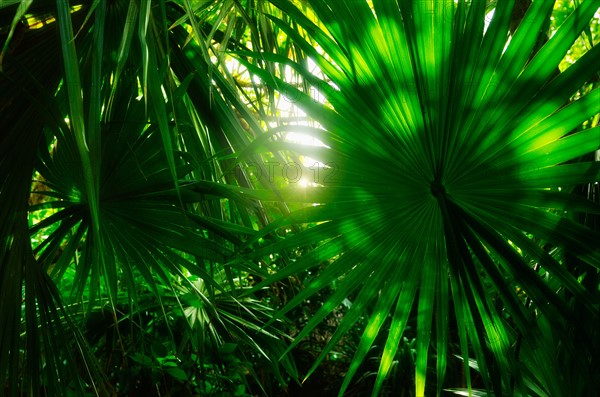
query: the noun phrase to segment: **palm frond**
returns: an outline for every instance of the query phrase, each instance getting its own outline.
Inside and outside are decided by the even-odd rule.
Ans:
[[[327,157],[337,172],[335,180],[296,194],[299,200],[317,204],[286,220],[316,222],[315,226],[273,245],[273,252],[307,245],[331,260],[323,272],[280,312],[280,316],[337,279],[336,290],[294,342],[294,346],[348,296],[355,302],[313,368],[317,366],[362,314],[369,309],[370,318],[340,394],[344,393],[389,315],[391,323],[373,394],[377,396],[390,369],[411,311],[417,312],[416,396],[432,393],[426,390],[431,344],[436,352],[437,395],[442,391],[448,356],[450,318],[455,317],[461,354],[465,359],[466,387],[471,388],[468,359],[473,353],[486,386],[497,395],[528,392],[519,364],[521,353],[516,344],[536,352],[538,362],[553,362],[555,345],[538,340],[544,322],[551,325],[583,377],[561,378],[561,365],[545,374],[551,382],[539,387],[548,395],[567,395],[575,378],[590,386],[594,375],[588,358],[574,358],[591,340],[590,328],[578,327],[574,321],[579,310],[597,318],[598,290],[583,286],[560,257],[571,254],[589,273],[598,274],[600,232],[576,221],[569,214],[599,213],[598,202],[572,194],[576,185],[597,183],[600,178],[600,164],[581,157],[600,149],[598,126],[580,126],[598,113],[599,89],[577,94],[580,88],[597,74],[597,44],[570,67],[555,76],[558,65],[599,8],[590,2],[580,4],[543,46],[537,50],[538,35],[553,10],[553,1],[533,1],[513,35],[510,29],[514,1],[498,2],[487,28],[485,2],[426,1],[406,2],[382,1],[309,1],[316,18],[285,0],[273,2],[302,28],[298,28],[275,16],[270,17],[320,68],[322,75],[315,74],[289,56],[243,52],[241,60],[249,70],[277,90],[296,99],[296,104],[322,125],[321,137],[329,147]],[[325,95],[329,103],[321,104],[286,80],[286,74],[277,75],[259,66],[262,58],[292,67],[306,82]],[[320,262],[306,258],[286,267],[256,288],[316,266]],[[296,125],[282,125],[281,130],[295,131]],[[304,36],[318,42],[316,51]],[[573,310],[574,301],[586,308]]]
[[[4,325],[0,331],[0,385],[12,394],[27,391],[29,395],[71,393],[67,379],[77,380],[79,394],[86,392],[104,393],[105,383],[92,388],[93,379],[105,382],[80,330],[86,319],[107,303],[117,320],[117,308],[123,301],[123,290],[132,312],[140,303],[140,280],[159,301],[163,286],[171,286],[177,281],[200,277],[207,286],[209,300],[222,295],[235,302],[237,273],[243,271],[231,263],[224,269],[234,249],[254,229],[253,217],[266,224],[266,214],[258,201],[239,192],[239,185],[251,191],[255,185],[266,186],[269,180],[252,180],[245,170],[233,171],[237,156],[262,129],[210,57],[207,43],[191,35],[188,29],[201,11],[188,8],[189,2],[103,1],[71,6],[66,2],[43,1],[2,6],[3,70],[0,80],[1,139],[0,216],[0,269],[4,305],[0,317]],[[241,324],[225,321],[222,328],[252,326],[256,334],[233,333],[268,360],[282,380],[277,357],[284,350],[275,337],[260,339],[263,318]],[[34,175],[35,203],[28,207],[28,197]],[[58,335],[75,335],[62,345],[54,343]],[[229,284],[213,278],[225,270]],[[172,309],[160,303],[162,314]],[[285,362],[285,370],[294,371],[292,364]],[[36,377],[43,368],[47,376]],[[225,43],[235,41],[226,35]]]

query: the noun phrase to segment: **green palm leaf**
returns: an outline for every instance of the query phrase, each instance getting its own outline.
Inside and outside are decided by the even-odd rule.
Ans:
[[[354,304],[312,369],[311,373],[367,308],[371,315],[340,394],[344,393],[389,315],[392,319],[373,394],[377,396],[390,369],[411,312],[417,312],[416,396],[425,395],[430,345],[435,341],[437,394],[441,394],[448,357],[449,317],[455,317],[466,374],[470,355],[474,354],[487,388],[497,395],[526,392],[516,341],[537,352],[537,360],[552,362],[554,346],[537,341],[541,321],[551,325],[574,357],[590,340],[589,329],[576,327],[579,337],[574,341],[567,325],[577,317],[570,296],[591,316],[597,316],[598,293],[595,285],[590,290],[580,284],[557,253],[571,254],[593,275],[600,266],[599,232],[574,220],[569,214],[598,213],[600,206],[571,192],[576,185],[600,181],[600,164],[580,157],[600,149],[599,127],[578,127],[599,112],[600,90],[594,89],[568,102],[582,85],[597,73],[598,45],[557,76],[553,75],[560,62],[599,8],[592,2],[583,2],[538,52],[535,48],[540,30],[552,11],[553,1],[534,1],[513,36],[508,34],[514,1],[499,2],[487,29],[485,2],[445,1],[309,1],[316,18],[312,19],[290,2],[274,0],[274,4],[296,20],[302,31],[273,16],[272,21],[310,55],[328,79],[320,77],[285,55],[240,53],[258,60],[287,65],[327,97],[329,104],[322,104],[278,76],[242,58],[249,70],[292,99],[323,127],[319,137],[329,147],[327,156],[336,172],[336,180],[297,194],[297,199],[318,204],[275,224],[306,220],[317,225],[273,245],[273,251],[311,245],[333,262],[279,313],[283,315],[334,280],[340,281],[334,293],[298,336],[295,345],[348,296],[354,296]],[[548,395],[567,395],[572,386],[558,367],[546,375],[555,379],[541,386]],[[280,271],[258,287],[318,265],[313,254]],[[590,385],[594,375],[586,359],[570,361],[581,371],[583,383]],[[497,299],[505,306],[501,311],[496,305]]]
[[[188,8],[190,2],[138,1],[98,1],[77,6],[64,1],[39,1],[19,7],[13,2],[0,4],[3,70],[0,79],[0,172],[0,278],[3,305],[0,309],[0,392],[63,395],[88,391],[107,395],[112,387],[104,377],[79,330],[98,307],[110,306],[116,324],[117,306],[126,302],[132,312],[141,310],[140,290],[155,295],[160,313],[182,310],[177,299],[162,301],[163,287],[175,291],[173,284],[182,283],[192,286],[190,278],[204,280],[206,298],[236,302],[241,269],[225,262],[258,221],[264,223],[267,215],[255,199],[240,192],[239,185],[250,191],[256,186],[269,187],[269,180],[252,180],[244,170],[232,171],[237,162],[259,158],[248,152],[245,159],[235,159],[262,130],[235,91],[235,87],[210,59],[211,41],[191,35],[185,22],[204,17],[201,33],[219,28],[208,11]],[[212,305],[211,310],[222,318],[220,331],[230,329],[234,339],[267,360],[282,383],[278,359],[285,345],[278,335],[260,331],[266,316],[238,319]],[[33,174],[36,179],[35,204],[27,207]],[[225,45],[240,42],[218,31]],[[283,361],[286,370],[293,376],[293,364]],[[224,272],[228,277],[214,278]]]

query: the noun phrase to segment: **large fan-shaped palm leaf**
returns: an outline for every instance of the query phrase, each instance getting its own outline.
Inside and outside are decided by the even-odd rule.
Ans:
[[[136,308],[139,279],[160,302],[160,285],[170,286],[173,279],[186,280],[190,273],[203,279],[207,290],[233,300],[235,267],[222,268],[229,253],[266,218],[261,206],[242,197],[234,186],[270,185],[268,180],[254,181],[243,170],[232,172],[234,154],[243,150],[261,129],[234,92],[234,84],[211,61],[212,38],[220,39],[224,47],[237,48],[231,33],[239,31],[228,28],[226,36],[216,28],[229,9],[219,2],[205,2],[195,9],[190,2],[100,1],[78,5],[63,1],[7,2],[0,4],[1,35],[3,43],[0,85],[0,265],[2,306],[0,310],[0,387],[15,395],[19,390],[34,396],[45,391],[56,396],[103,380],[77,328],[83,317],[72,315],[93,309],[99,298],[116,306],[124,290],[132,310]],[[276,365],[283,343],[253,320],[235,325],[238,339],[269,341],[247,345]],[[33,194],[36,204],[28,208],[28,197],[34,171],[40,176]],[[62,283],[63,291],[56,287],[64,274],[74,269],[73,283]],[[215,272],[225,272],[230,285],[213,280]],[[84,365],[75,367],[77,352],[83,352]],[[34,225],[27,224],[34,218],[43,219]],[[104,394],[98,383],[96,393]]]
[[[592,328],[577,327],[569,332],[579,310],[597,318],[598,286],[584,287],[568,269],[565,253],[578,260],[587,275],[597,274],[600,263],[600,232],[579,223],[571,214],[599,214],[600,206],[573,192],[575,185],[596,183],[600,178],[600,163],[581,158],[600,149],[600,127],[584,122],[599,113],[600,89],[575,95],[583,84],[598,73],[599,46],[595,46],[561,74],[554,73],[569,48],[599,9],[595,2],[582,2],[540,49],[534,47],[553,9],[553,1],[533,1],[514,34],[509,34],[514,1],[499,1],[488,27],[485,1],[309,1],[313,11],[306,14],[287,1],[272,1],[295,19],[301,30],[274,18],[274,22],[290,36],[321,69],[327,80],[286,57],[269,53],[253,54],[257,60],[287,65],[328,98],[329,104],[320,103],[291,84],[247,61],[248,69],[290,98],[323,126],[312,132],[330,148],[321,152],[329,180],[314,180],[323,186],[291,191],[288,199],[319,203],[274,223],[265,233],[289,222],[309,222],[317,225],[272,246],[273,251],[311,244],[318,255],[307,255],[281,271],[265,284],[318,265],[317,257],[332,261],[311,284],[282,310],[283,314],[335,280],[340,280],[334,293],[299,335],[304,337],[349,295],[355,300],[315,367],[368,308],[372,312],[340,395],[360,365],[389,315],[391,322],[373,395],[377,393],[389,372],[411,311],[417,312],[416,395],[424,395],[429,353],[435,351],[437,394],[441,393],[448,358],[449,325],[455,317],[460,350],[466,365],[473,353],[487,386],[496,395],[524,393],[531,384],[519,367],[520,353],[527,350],[529,363],[539,366],[544,379],[535,391],[543,395],[589,395],[598,360],[579,353],[588,346],[596,346]],[[551,326],[582,375],[576,382],[564,376],[551,345],[536,337]],[[291,131],[308,127],[286,126]]]

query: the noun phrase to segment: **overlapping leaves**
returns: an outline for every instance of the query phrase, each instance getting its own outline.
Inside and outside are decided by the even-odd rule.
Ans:
[[[277,367],[283,343],[270,326],[262,330],[261,308],[248,308],[243,317],[210,306],[216,292],[224,300],[234,301],[236,269],[228,266],[225,279],[216,282],[213,277],[243,238],[252,232],[253,218],[265,218],[258,204],[242,196],[237,186],[252,187],[245,171],[231,172],[233,155],[249,143],[248,136],[261,131],[226,79],[212,64],[204,36],[193,38],[183,21],[197,22],[195,11],[173,2],[101,1],[70,7],[67,2],[41,1],[1,5],[3,56],[3,72],[0,76],[1,143],[0,162],[0,268],[2,291],[0,342],[0,387],[13,395],[26,390],[35,396],[46,391],[52,395],[89,391],[104,394],[105,381],[78,329],[87,314],[106,303],[114,309],[125,300],[135,313],[141,289],[154,295],[163,314],[183,307],[164,307],[159,296],[176,281],[185,283],[190,275],[205,282],[206,307],[212,315],[227,314],[221,329],[235,328],[230,335]],[[32,207],[27,204],[33,174],[35,178]],[[213,30],[207,21],[199,34]],[[81,367],[72,365],[81,352]],[[28,219],[42,219],[28,226]]]
[[[0,14],[13,39],[5,45],[0,97],[2,133],[0,137],[0,263],[1,285],[0,378],[13,394],[20,390],[63,392],[88,388],[63,361],[69,352],[82,351],[90,372],[99,373],[55,283],[65,271],[75,271],[73,303],[103,295],[114,301],[125,296],[135,306],[139,279],[159,298],[175,278],[200,277],[206,290],[185,284],[194,299],[187,312],[202,319],[202,311],[192,309],[198,297],[207,313],[222,315],[217,333],[231,331],[258,351],[274,340],[270,326],[259,330],[266,309],[252,300],[243,316],[231,315],[244,308],[224,286],[234,284],[236,264],[247,265],[267,251],[278,253],[304,245],[314,249],[256,288],[321,264],[325,258],[328,266],[274,320],[335,281],[335,292],[298,337],[300,341],[348,296],[354,302],[315,367],[366,311],[371,315],[343,388],[358,370],[378,334],[389,328],[374,391],[376,395],[393,366],[400,339],[409,326],[416,327],[416,394],[424,395],[433,357],[438,395],[452,352],[464,357],[466,385],[471,386],[468,358],[474,357],[486,384],[496,394],[585,395],[597,372],[599,232],[586,224],[600,212],[598,204],[588,199],[600,180],[600,164],[589,155],[600,148],[599,126],[586,120],[598,113],[599,91],[592,86],[578,92],[597,72],[598,45],[592,48],[571,67],[556,74],[560,60],[597,11],[592,1],[581,3],[547,43],[541,36],[552,12],[553,1],[534,1],[513,35],[513,0],[491,3],[495,13],[488,26],[490,2],[442,0],[309,1],[313,10],[277,0],[278,17],[261,14],[272,9],[263,2],[101,1],[75,9],[63,2],[23,1],[23,8],[1,5]],[[230,174],[236,155],[261,165],[257,147],[291,147],[266,141],[284,129],[312,130],[328,146],[303,153],[327,162],[336,177],[304,191],[252,191],[253,182],[245,172]],[[294,100],[323,128],[281,126],[250,144],[261,131],[234,91],[230,72],[210,67],[212,38],[235,50],[245,31],[238,22],[250,23],[252,47],[263,53],[242,53],[249,70]],[[276,221],[255,233],[252,226],[268,222],[256,199],[277,199],[315,204]],[[282,226],[302,221],[313,227],[234,261],[229,254],[251,252],[257,240]],[[324,106],[285,80],[287,66],[328,98]],[[48,189],[44,202],[28,209],[26,200],[35,166]],[[27,222],[28,210],[52,214],[30,230],[39,237],[32,253]],[[28,6],[43,27],[36,31],[16,23]],[[326,79],[307,70],[308,59],[318,64]],[[226,283],[213,277],[226,260]],[[220,312],[209,302],[224,302],[233,309]],[[212,13],[218,22],[212,25],[196,17]],[[59,385],[54,379],[74,379],[74,385]],[[229,19],[229,10],[239,10],[240,20]],[[266,115],[258,99],[253,111]],[[281,352],[277,343],[267,357]],[[268,177],[259,183],[273,188]],[[216,26],[226,20],[224,33]]]

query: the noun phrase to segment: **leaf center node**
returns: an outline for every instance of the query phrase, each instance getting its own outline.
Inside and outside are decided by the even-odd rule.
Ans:
[[[446,192],[444,187],[440,181],[439,180],[435,180],[431,182],[430,189],[431,193],[434,197],[439,198],[444,195],[445,195]]]

